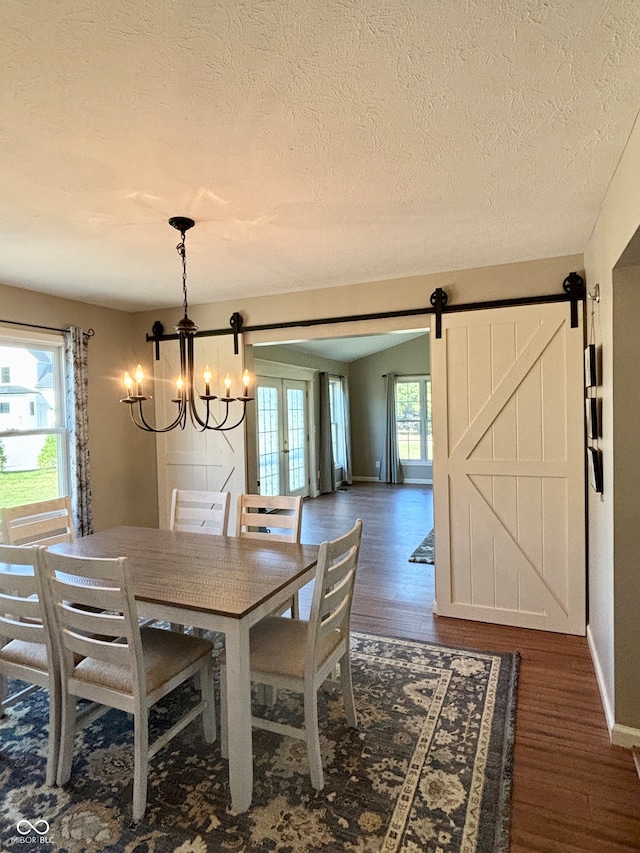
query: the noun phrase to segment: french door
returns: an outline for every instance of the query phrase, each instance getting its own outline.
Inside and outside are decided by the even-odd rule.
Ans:
[[[261,495],[300,495],[304,497],[309,495],[308,446],[308,385],[307,381],[260,376],[256,377],[258,472],[259,489]]]

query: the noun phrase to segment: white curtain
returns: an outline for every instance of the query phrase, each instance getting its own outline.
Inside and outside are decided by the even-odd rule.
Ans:
[[[88,341],[91,334],[72,326],[68,332],[64,332],[65,356],[65,370],[67,402],[67,424],[70,445],[71,499],[76,529],[79,536],[87,535],[93,532],[90,471],[88,409]]]
[[[333,457],[331,426],[330,393],[330,378],[328,372],[319,372],[319,489],[320,493],[330,493],[336,491],[335,472]]]
[[[404,481],[403,471],[400,461],[397,443],[395,392],[395,382],[396,376],[389,373],[386,377],[386,408],[385,439],[381,462],[379,479],[383,482],[398,484]]]
[[[346,377],[342,376],[341,380],[344,414],[343,412],[344,424],[345,460],[343,479],[348,484],[353,483],[352,474],[352,458],[351,443],[350,420],[350,405],[348,383]]]

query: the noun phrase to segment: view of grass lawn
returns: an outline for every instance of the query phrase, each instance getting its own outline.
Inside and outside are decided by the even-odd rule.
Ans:
[[[20,505],[58,497],[58,471],[54,468],[15,472],[0,472],[0,508]]]

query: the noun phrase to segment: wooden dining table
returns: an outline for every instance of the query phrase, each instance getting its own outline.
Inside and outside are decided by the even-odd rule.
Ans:
[[[314,577],[319,548],[315,545],[304,545],[215,535],[179,532],[149,528],[118,527],[80,538],[76,542],[53,545],[50,550],[70,555],[100,557],[127,557],[139,616],[225,633],[229,740],[229,776],[232,806],[236,812],[244,812],[252,805],[253,767],[249,631],[251,626],[286,602],[292,595]]]

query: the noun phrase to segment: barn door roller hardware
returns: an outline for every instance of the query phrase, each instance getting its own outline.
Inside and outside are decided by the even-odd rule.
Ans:
[[[571,328],[577,328],[579,323],[578,308],[578,302],[584,299],[585,293],[584,278],[576,272],[570,272],[564,280],[562,293],[537,296],[530,296],[507,299],[449,305],[446,292],[441,288],[434,290],[430,299],[436,319],[435,328],[435,338],[442,338],[442,313],[452,313],[506,307],[562,302],[570,301],[570,308]]]

